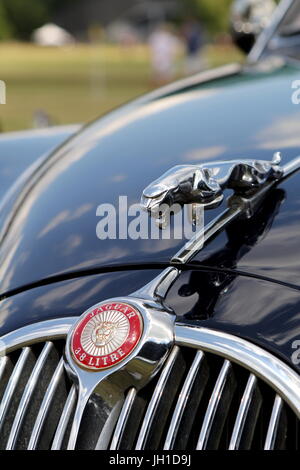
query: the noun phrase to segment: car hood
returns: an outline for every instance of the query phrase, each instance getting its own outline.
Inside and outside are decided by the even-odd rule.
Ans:
[[[143,190],[148,184],[174,165],[237,158],[271,159],[273,152],[281,150],[286,162],[300,154],[300,108],[291,103],[291,83],[298,73],[298,69],[284,66],[272,71],[246,70],[239,73],[188,87],[183,87],[172,93],[164,93],[126,106],[89,125],[49,156],[25,178],[18,183],[14,191],[1,203],[0,224],[0,294],[57,274],[76,272],[110,264],[119,265],[136,262],[146,263],[168,261],[182,244],[182,240],[118,239],[112,239],[100,240],[95,233],[99,217],[97,207],[102,204],[110,204],[115,208],[118,228],[118,218],[124,207],[119,210],[119,196],[126,196],[128,205],[138,203]],[[290,282],[299,283],[299,270],[292,256],[293,236],[299,225],[293,216],[299,211],[299,195],[295,192],[300,183],[291,178],[294,183],[285,182],[285,195],[280,206],[280,229],[270,229],[264,241],[264,255],[261,259],[261,251],[248,250],[246,262],[239,256],[244,271],[255,274],[267,269],[269,277],[280,278],[287,276]],[[206,222],[215,216],[219,210],[207,212]],[[206,252],[200,262],[205,264],[210,254]],[[240,263],[236,260],[230,268],[237,269]],[[279,245],[279,252],[266,252]],[[219,265],[218,258],[207,263]],[[285,242],[289,244],[287,259]],[[227,243],[221,236],[218,243]],[[292,260],[293,267],[285,267]]]

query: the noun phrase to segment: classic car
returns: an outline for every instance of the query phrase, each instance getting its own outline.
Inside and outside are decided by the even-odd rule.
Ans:
[[[1,135],[0,264],[0,449],[45,449],[176,450],[299,449],[300,387],[300,106],[300,1],[283,0],[255,41],[244,65],[235,64],[204,72],[166,86],[113,111],[85,127],[60,127]],[[184,222],[167,211],[174,204],[187,210],[192,232],[189,238],[171,236]],[[158,229],[148,238],[138,220]],[[125,205],[141,207],[140,219],[135,219]],[[134,236],[129,237],[124,213],[129,224],[134,221]]]

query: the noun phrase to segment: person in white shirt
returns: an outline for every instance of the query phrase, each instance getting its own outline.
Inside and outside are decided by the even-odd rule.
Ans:
[[[153,79],[155,83],[159,85],[170,81],[174,78],[175,72],[175,62],[179,46],[179,41],[167,25],[161,25],[153,31],[149,38],[148,43],[150,48],[152,69],[153,71]]]

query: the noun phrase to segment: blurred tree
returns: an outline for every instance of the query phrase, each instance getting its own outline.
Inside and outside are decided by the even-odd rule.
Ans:
[[[69,5],[74,6],[75,3],[83,2],[83,0],[0,0],[0,39],[12,36],[17,39],[28,40],[31,35],[33,30],[52,20],[55,13]],[[186,16],[191,15],[197,17],[205,26],[209,34],[213,35],[223,32],[228,31],[229,19],[229,11],[232,0],[177,0],[184,3],[183,11]],[[101,1],[109,2],[109,0],[97,0]]]
[[[0,39],[13,35],[16,39],[29,40],[33,30],[50,21],[56,11],[65,6],[79,1],[81,0],[0,0]]]
[[[0,1],[0,40],[7,39],[11,37],[12,35],[12,27],[10,22],[8,19],[5,8],[4,7],[2,1]]]
[[[204,24],[209,34],[214,35],[218,33],[223,33],[228,31],[229,27],[229,22],[230,8],[233,0],[184,0],[186,4],[186,10],[187,14],[195,16]]]
[[[15,38],[25,40],[29,39],[33,30],[48,21],[50,16],[49,6],[49,1],[47,0],[5,0],[1,0],[1,7],[11,27],[12,32]]]

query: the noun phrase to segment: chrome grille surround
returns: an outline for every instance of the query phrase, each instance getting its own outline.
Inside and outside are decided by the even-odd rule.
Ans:
[[[245,371],[245,377],[239,402],[230,418],[232,421],[226,447],[230,449],[251,448],[243,440],[249,424],[250,414],[256,412],[256,420],[266,392],[259,393],[259,386],[262,380],[267,391],[268,413],[261,448],[268,449],[277,448],[278,437],[281,432],[281,420],[284,408],[289,407],[296,420],[300,420],[300,376],[280,360],[266,351],[238,337],[226,333],[176,323],[175,330],[176,343],[146,397],[141,408],[135,409],[140,398],[134,387],[128,389],[120,408],[115,427],[110,432],[106,447],[113,450],[127,448],[134,449],[162,448],[166,450],[188,448],[185,437],[181,436],[183,427],[187,434],[193,432],[187,424],[188,410],[191,402],[199,404],[205,394],[209,392],[204,412],[198,424],[193,421],[194,443],[192,448],[203,449],[212,448],[216,443],[212,442],[220,408],[229,409],[233,393],[232,371],[236,368]],[[74,317],[47,321],[26,326],[3,337],[5,348],[5,356],[0,357],[0,427],[10,412],[10,423],[3,448],[26,448],[30,449],[43,448],[43,431],[50,413],[52,401],[64,372],[62,356],[56,357],[37,409],[28,434],[25,424],[26,412],[35,396],[35,389],[39,387],[39,381],[49,356],[52,352],[57,341],[63,340],[77,319]],[[64,394],[64,401],[52,433],[51,442],[48,447],[56,450],[66,447],[66,441],[77,400],[76,385],[69,383]],[[35,348],[39,348],[39,352],[24,381],[17,404],[13,402],[13,398],[18,392],[18,387],[25,365]],[[205,362],[213,363],[216,359],[219,363],[210,387],[206,386]],[[127,441],[126,433],[132,426],[132,418],[137,414],[138,418],[136,422],[136,432],[131,441]],[[178,363],[183,350],[190,356],[185,372]],[[177,391],[169,400],[168,389],[170,383],[178,383]],[[157,438],[156,426],[158,415],[163,423],[163,430]],[[13,362],[10,357],[19,351],[20,353]],[[225,396],[231,392],[231,399]],[[220,435],[218,445],[223,440]]]

